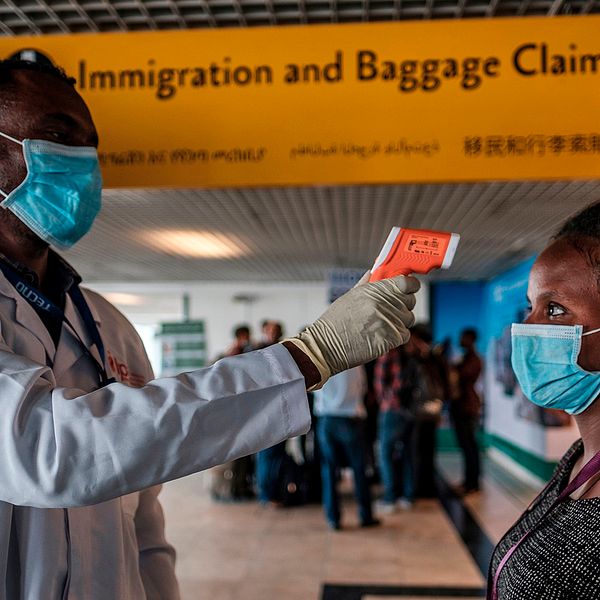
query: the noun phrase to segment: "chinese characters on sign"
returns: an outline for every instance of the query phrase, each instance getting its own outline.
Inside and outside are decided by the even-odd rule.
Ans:
[[[464,137],[463,154],[468,157],[491,157],[499,158],[515,156],[544,156],[548,154],[559,155],[563,153],[578,154],[600,154],[600,134],[549,135],[534,134],[525,136],[511,135],[474,136]]]

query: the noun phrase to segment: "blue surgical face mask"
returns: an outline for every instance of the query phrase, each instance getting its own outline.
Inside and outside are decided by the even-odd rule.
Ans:
[[[26,139],[22,142],[0,131],[1,136],[22,146],[27,171],[27,175],[21,184],[8,194],[0,190],[0,195],[5,197],[0,206],[11,211],[41,239],[61,249],[68,249],[89,231],[101,207],[102,181],[96,148],[90,147],[67,146],[47,141]]]
[[[512,355],[511,359],[514,372],[525,396],[538,406],[563,410],[570,414],[579,414],[588,408],[600,394],[600,372],[588,372],[581,368],[577,363],[581,347],[582,337],[598,333],[600,329],[584,333],[581,325],[569,326],[526,324],[512,324]]]

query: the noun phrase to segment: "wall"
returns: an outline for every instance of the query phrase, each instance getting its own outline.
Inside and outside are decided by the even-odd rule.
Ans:
[[[483,297],[486,283],[480,282],[441,282],[431,286],[431,321],[435,339],[439,343],[450,337],[454,352],[458,352],[460,335],[461,331],[466,328],[474,328],[478,331],[481,331],[483,315]]]
[[[175,321],[183,319],[183,295],[188,294],[190,298],[190,318],[206,320],[208,356],[213,359],[231,344],[233,326],[242,323],[250,323],[256,336],[260,335],[259,324],[265,318],[279,320],[284,324],[286,335],[293,335],[320,315],[328,307],[326,282],[304,283],[268,283],[238,282],[232,283],[194,282],[190,283],[143,283],[138,284],[110,283],[95,283],[88,286],[105,295],[116,294],[127,294],[116,305],[134,324],[142,336],[155,369],[159,361],[157,343],[153,336],[157,325],[162,321]],[[426,282],[419,293],[415,313],[418,321],[429,321],[429,291]],[[240,297],[245,297],[247,301],[241,301]]]

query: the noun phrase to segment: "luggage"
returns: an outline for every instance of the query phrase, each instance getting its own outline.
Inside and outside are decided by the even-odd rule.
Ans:
[[[224,464],[213,468],[211,471],[211,486],[210,490],[211,496],[215,501],[228,502],[254,498],[253,485],[253,475],[254,469],[252,456],[248,456]]]
[[[279,475],[280,502],[285,506],[298,506],[306,503],[308,494],[308,488],[305,470],[303,465],[298,465],[287,453],[282,459]]]

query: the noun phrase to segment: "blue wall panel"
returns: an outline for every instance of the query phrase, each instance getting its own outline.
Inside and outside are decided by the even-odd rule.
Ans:
[[[484,297],[486,284],[482,282],[441,282],[432,285],[430,298],[432,327],[435,343],[441,342],[447,338],[451,339],[454,352],[459,351],[459,343],[460,333],[465,327],[474,328],[482,334],[484,311]]]

